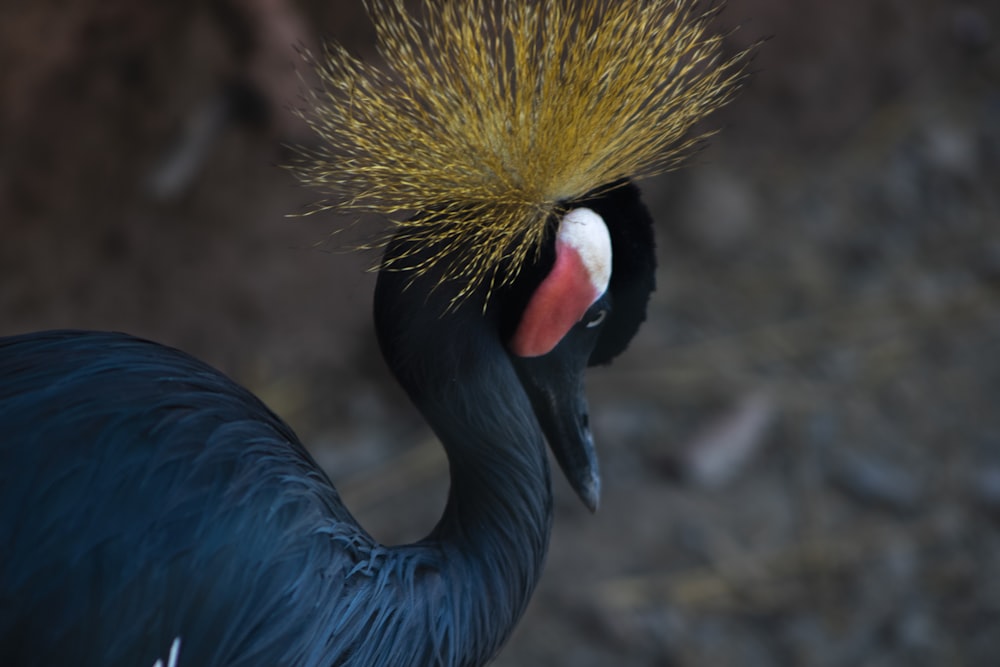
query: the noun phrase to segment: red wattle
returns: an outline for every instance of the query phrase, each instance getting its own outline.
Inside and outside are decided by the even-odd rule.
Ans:
[[[581,320],[586,311],[600,295],[596,291],[584,263],[576,249],[566,244],[557,242],[555,262],[550,272],[534,292],[523,314],[520,322],[510,342],[511,352],[522,357],[541,356],[551,351],[574,325]]]

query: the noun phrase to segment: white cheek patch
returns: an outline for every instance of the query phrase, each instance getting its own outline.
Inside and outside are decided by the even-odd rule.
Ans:
[[[536,357],[549,353],[584,316],[589,308],[608,290],[612,266],[612,251],[609,231],[601,217],[591,209],[579,208],[568,212],[560,222],[555,241],[555,260],[549,272],[536,288],[522,314],[521,319],[509,343],[511,352],[520,357]]]
[[[612,249],[609,231],[601,216],[589,208],[577,208],[568,212],[561,221],[557,235],[557,241],[573,248],[578,254],[596,292],[595,300],[607,291],[612,269]]]

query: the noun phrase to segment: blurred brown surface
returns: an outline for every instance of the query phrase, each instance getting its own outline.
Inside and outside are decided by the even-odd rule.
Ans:
[[[1000,4],[941,0],[732,0],[719,20],[734,50],[767,36],[741,97],[711,121],[724,130],[680,172],[642,183],[658,223],[659,285],[647,325],[622,360],[591,375],[590,397],[605,479],[602,509],[592,517],[557,479],[557,517],[548,568],[532,606],[497,665],[995,665],[1000,654],[1000,143]],[[331,474],[366,527],[388,542],[410,540],[430,529],[446,493],[443,456],[378,360],[369,321],[372,257],[341,253],[332,220],[285,218],[311,200],[280,168],[283,140],[297,139],[281,77],[281,39],[261,26],[280,25],[307,44],[333,36],[366,53],[372,33],[358,2],[84,0],[68,6],[50,1],[0,5],[0,334],[63,326],[124,330],[182,347],[245,382],[293,424]],[[150,185],[186,142],[204,143],[203,160],[176,191]]]

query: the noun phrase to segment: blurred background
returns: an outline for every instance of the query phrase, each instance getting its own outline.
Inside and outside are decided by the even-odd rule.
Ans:
[[[592,517],[558,477],[557,514],[547,570],[531,607],[496,665],[741,665],[997,665],[1000,648],[1000,3],[991,0],[731,0],[717,22],[731,54],[766,36],[742,94],[706,125],[722,130],[678,172],[640,183],[658,224],[659,285],[646,326],[620,361],[591,373],[588,392],[604,478],[603,507]],[[330,474],[361,522],[383,541],[417,539],[432,527],[447,494],[444,454],[382,366],[370,325],[373,256],[347,252],[331,217],[290,218],[318,196],[300,189],[280,166],[289,156],[281,144],[310,141],[288,108],[299,105],[300,76],[309,81],[292,47],[336,39],[369,56],[374,35],[358,0],[35,0],[0,3],[0,335],[59,326],[122,330],[184,348],[245,383],[293,425]]]

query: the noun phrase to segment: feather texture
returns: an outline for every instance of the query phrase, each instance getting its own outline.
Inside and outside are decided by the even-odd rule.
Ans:
[[[335,490],[289,428],[250,393],[210,367],[176,350],[120,334],[56,331],[0,339],[0,552],[0,662],[5,665],[152,666],[180,638],[179,665],[341,667],[386,665],[467,666],[483,664],[494,655],[523,610],[539,574],[547,540],[551,509],[544,443],[523,391],[489,415],[479,416],[484,395],[496,395],[498,386],[516,388],[513,371],[502,355],[486,356],[468,384],[445,386],[431,398],[446,437],[462,439],[471,452],[454,458],[476,503],[461,504],[459,488],[434,535],[417,544],[389,547],[378,544],[353,520]]]

